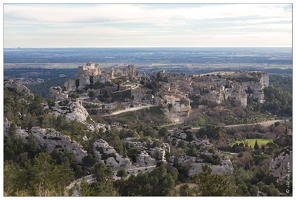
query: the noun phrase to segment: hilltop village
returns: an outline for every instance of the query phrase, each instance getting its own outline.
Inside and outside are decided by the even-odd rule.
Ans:
[[[123,109],[148,105],[159,106],[166,115],[176,123],[182,123],[189,117],[192,109],[205,107],[208,102],[219,104],[228,99],[233,99],[239,102],[243,107],[247,106],[248,97],[259,103],[264,103],[264,94],[263,89],[269,85],[269,75],[265,72],[222,72],[189,76],[181,73],[167,73],[164,71],[156,72],[149,76],[144,73],[140,74],[134,65],[129,65],[121,67],[113,68],[109,71],[102,70],[99,65],[94,63],[87,63],[86,66],[79,66],[77,78],[68,80],[64,85],[64,88],[56,87],[50,88],[50,93],[52,98],[60,101],[72,96],[78,96],[79,102],[87,107],[87,104],[94,105],[98,105],[99,110],[105,108],[111,109],[116,107],[120,104]],[[112,94],[117,97],[111,98]],[[88,97],[91,96],[91,102]]]
[[[95,63],[88,63],[84,66],[79,66],[77,76],[65,82],[64,87],[56,86],[50,88],[50,100],[42,103],[42,108],[45,113],[49,113],[57,117],[62,116],[69,122],[78,122],[84,124],[86,129],[83,135],[76,135],[75,139],[52,128],[43,128],[36,126],[30,128],[17,126],[12,137],[21,138],[28,144],[30,137],[34,137],[39,147],[49,153],[56,151],[73,153],[75,157],[75,164],[82,165],[85,175],[89,175],[91,171],[89,166],[85,165],[86,157],[112,168],[114,181],[118,179],[117,173],[123,168],[129,175],[153,171],[159,161],[184,168],[188,171],[188,176],[191,177],[202,172],[203,163],[208,163],[214,174],[220,174],[231,175],[234,169],[232,161],[221,151],[217,149],[210,138],[200,132],[200,138],[191,126],[185,124],[200,112],[205,115],[206,108],[216,107],[218,115],[228,110],[221,105],[227,101],[230,101],[242,109],[246,108],[250,100],[257,105],[265,103],[264,88],[269,87],[269,73],[257,71],[249,72],[219,72],[206,74],[188,75],[181,73],[167,73],[163,71],[155,72],[150,75],[139,72],[134,65],[126,65],[105,70]],[[143,137],[143,131],[154,132],[149,129],[136,132],[126,125],[115,120],[119,114],[154,108],[159,109],[165,116],[168,123],[159,128],[161,132],[166,125],[173,127],[168,131],[163,131],[163,135],[159,136],[159,139],[151,137]],[[20,102],[28,101],[24,98],[34,99],[34,96],[27,87],[13,80],[4,80],[4,86],[9,90],[24,95]],[[120,138],[128,152],[123,151],[117,146],[113,146],[99,136],[111,130],[120,131],[124,130]],[[290,159],[290,155],[281,154],[279,158],[274,159],[270,165],[270,169],[275,177],[282,180],[284,175],[279,172]],[[4,118],[4,135],[9,137],[14,122]],[[220,131],[215,126],[211,134],[217,133],[213,138],[219,138]],[[27,118],[26,114],[19,112],[18,116],[20,121]],[[116,116],[111,123],[100,119]],[[292,130],[286,128],[286,133]],[[83,146],[87,143],[88,149]],[[237,152],[232,154],[238,156]]]

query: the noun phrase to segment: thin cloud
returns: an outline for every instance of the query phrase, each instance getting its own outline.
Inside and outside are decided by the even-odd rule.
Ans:
[[[292,28],[292,4],[180,4],[182,6],[166,4],[74,4],[4,4],[4,46],[8,48],[10,44],[20,43],[16,46],[23,46],[32,43],[28,46],[53,45],[72,46],[85,44],[85,46],[94,45],[114,45],[123,46],[127,44],[137,46],[161,45],[180,46],[195,44],[203,44],[207,43],[209,47],[213,44],[221,44],[229,46],[238,45],[246,45],[242,40],[246,40],[251,44],[258,42],[257,46],[272,46],[273,44],[285,46],[291,46]],[[240,33],[245,32],[245,35],[232,35],[237,32]],[[237,41],[232,38],[244,38]],[[218,42],[218,38],[225,40]],[[49,42],[43,41],[46,37]],[[273,41],[276,35],[277,41]],[[95,37],[96,42],[92,41]],[[256,33],[260,30],[260,34]]]

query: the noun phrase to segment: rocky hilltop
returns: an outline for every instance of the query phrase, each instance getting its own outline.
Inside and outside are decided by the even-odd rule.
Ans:
[[[241,105],[246,108],[249,98],[259,103],[264,103],[264,93],[263,89],[269,85],[269,73],[257,71],[249,72],[223,72],[195,75],[188,75],[181,73],[167,73],[164,71],[156,72],[149,76],[145,74],[140,75],[134,65],[113,68],[108,71],[101,69],[98,64],[88,63],[84,66],[79,66],[77,78],[68,80],[64,85],[66,90],[62,91],[58,88],[52,88],[50,93],[55,93],[56,100],[66,98],[67,94],[76,93],[84,90],[84,93],[92,92],[98,96],[111,97],[110,92],[119,94],[114,100],[124,101],[141,104],[142,103],[158,105],[171,120],[177,123],[181,123],[190,117],[190,113],[194,109],[206,107],[211,102],[216,104],[220,104],[229,99],[238,101]],[[137,87],[125,86],[123,84],[112,82],[117,78],[122,78],[126,80],[132,80],[138,83],[142,81],[145,85],[137,84]],[[130,91],[130,93],[119,93],[124,91]],[[150,88],[154,88],[152,92]],[[147,84],[150,85],[147,89]]]
[[[195,174],[199,174],[202,170],[202,166],[204,163],[208,163],[214,174],[224,174],[231,175],[233,170],[232,162],[228,159],[223,157],[217,150],[214,150],[214,146],[210,143],[208,139],[198,139],[194,137],[192,131],[190,127],[184,127],[182,128],[176,128],[168,137],[168,141],[182,152],[182,148],[180,148],[180,145],[185,145],[189,148],[195,147],[193,148],[200,149],[198,153],[194,152],[190,155],[186,154],[181,155],[177,160],[175,156],[172,156],[169,158],[170,162],[176,162],[180,165],[185,167],[189,167],[189,171],[188,175],[191,176]]]
[[[13,90],[18,93],[20,93],[27,97],[31,97],[34,98],[34,94],[25,86],[17,81],[12,79],[7,79],[9,80],[4,80],[4,86],[11,90]]]
[[[46,129],[38,127],[32,127],[30,131],[22,129],[20,128],[22,127],[17,127],[16,134],[11,137],[19,138],[23,138],[26,143],[30,135],[31,135],[35,138],[37,143],[38,143],[39,147],[43,149],[50,154],[55,149],[59,151],[63,151],[67,150],[69,153],[73,153],[74,154],[76,163],[81,163],[83,158],[87,155],[87,153],[79,144],[74,141],[68,136],[64,135],[57,131],[51,128],[46,128]],[[8,121],[5,117],[4,122],[4,136],[11,136],[9,132],[9,127],[11,126],[12,122]]]
[[[222,72],[189,76],[181,73],[167,73],[162,71],[152,74],[151,79],[157,81],[159,89],[155,98],[155,102],[159,105],[164,108],[165,113],[176,122],[182,121],[190,115],[190,111],[194,109],[192,103],[196,107],[201,107],[206,106],[209,102],[213,102],[219,104],[228,99],[236,99],[243,107],[247,106],[248,97],[260,103],[264,103],[264,94],[263,89],[269,85],[269,75],[265,72]]]
[[[51,88],[51,96],[57,100],[62,100],[67,98],[67,96],[73,93],[81,93],[88,94],[90,91],[98,97],[110,97],[110,90],[113,94],[118,93],[114,100],[118,100],[133,103],[141,103],[158,105],[171,120],[177,123],[181,123],[187,120],[190,116],[192,110],[205,107],[211,102],[216,104],[220,104],[225,101],[230,99],[239,102],[241,106],[246,107],[249,98],[259,103],[264,103],[264,93],[263,89],[269,85],[269,73],[257,71],[249,72],[223,72],[195,75],[188,75],[181,73],[167,73],[164,71],[156,72],[149,76],[145,74],[140,75],[137,69],[132,65],[113,68],[108,71],[101,69],[98,64],[92,63],[88,63],[84,66],[79,66],[77,78],[68,80],[64,85],[66,87],[63,89],[56,87]],[[138,83],[141,82],[146,83],[145,85],[135,84],[138,86],[135,87],[112,81],[118,78],[125,80],[132,80]],[[153,91],[151,91],[151,85],[154,87]],[[123,91],[131,91],[124,94]],[[147,89],[147,84],[150,85]]]
[[[276,157],[272,159],[269,165],[269,169],[270,173],[271,174],[275,177],[277,177],[277,180],[280,181],[285,180],[290,181],[292,178],[292,157],[291,153],[287,148],[287,150],[283,152]]]
[[[119,67],[115,67],[108,71],[101,69],[99,65],[94,63],[88,63],[84,66],[79,66],[78,69],[78,74],[76,78],[74,79],[69,79],[64,85],[67,91],[72,92],[72,91],[81,90],[85,88],[87,86],[91,84],[97,83],[101,83],[103,84],[107,82],[110,82],[110,80],[119,77],[124,77],[131,78],[135,77],[139,75],[139,73],[135,67],[133,66],[135,65],[130,65]]]
[[[59,115],[65,115],[66,119],[69,121],[78,120],[76,121],[82,122],[86,121],[89,116],[89,114],[85,108],[83,107],[82,103],[83,102],[78,99],[75,101],[68,100],[60,101],[56,101],[52,107],[51,108],[54,114],[58,116]]]

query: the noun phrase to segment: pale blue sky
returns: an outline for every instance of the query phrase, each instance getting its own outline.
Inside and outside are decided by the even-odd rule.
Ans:
[[[122,47],[249,47],[292,46],[292,4],[4,4],[3,16],[4,30],[4,47]]]

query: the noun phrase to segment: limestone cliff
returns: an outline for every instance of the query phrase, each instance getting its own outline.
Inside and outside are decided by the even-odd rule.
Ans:
[[[164,112],[173,120],[176,122],[180,122],[190,114],[191,109],[191,103],[196,106],[202,106],[207,105],[210,101],[219,104],[228,99],[236,99],[243,107],[247,106],[248,97],[260,103],[264,103],[264,93],[263,89],[269,85],[269,75],[265,72],[221,72],[198,75],[194,75],[188,76],[181,73],[166,73],[163,71],[152,74],[152,80],[158,81],[158,86],[159,90],[154,100],[159,105],[164,108]]]
[[[67,94],[64,92],[63,91],[61,87],[57,86],[58,87],[50,87],[50,98],[51,98],[57,101],[62,101],[68,98],[68,94]]]
[[[83,106],[80,100],[73,101],[67,100],[65,101],[57,101],[55,102],[55,106],[51,107],[53,111],[54,114],[59,115],[65,115],[67,120],[71,121],[76,120],[80,122],[84,122],[89,117],[89,113],[87,111]]]
[[[286,180],[288,181],[292,180],[292,156],[291,152],[287,149],[287,150],[283,152],[276,157],[272,159],[269,165],[269,170],[271,175],[272,174],[273,176],[278,178],[278,181]]]
[[[169,135],[167,139],[171,144],[177,148],[178,148],[182,153],[183,149],[179,148],[179,143],[182,142],[188,145],[194,145],[199,148],[199,153],[194,156],[190,156],[186,154],[176,157],[174,155],[170,156],[169,161],[172,162],[177,162],[181,165],[190,168],[189,172],[189,176],[193,176],[195,174],[199,174],[202,170],[202,165],[206,163],[204,158],[209,157],[218,157],[221,159],[221,163],[219,165],[217,164],[208,163],[212,170],[216,174],[225,174],[229,175],[232,174],[233,168],[232,162],[228,159],[224,159],[218,151],[213,152],[209,152],[208,149],[214,149],[214,146],[207,140],[196,139],[188,140],[188,137],[192,136],[191,128],[187,127],[182,128],[177,128]]]
[[[99,162],[102,162],[108,166],[112,167],[115,172],[121,168],[125,168],[126,170],[130,170],[135,168],[135,167],[128,158],[124,158],[122,155],[118,154],[114,148],[108,144],[105,140],[101,139],[100,139],[93,143],[93,151],[94,159]]]
[[[137,163],[140,167],[144,167],[156,165],[157,164],[156,160],[149,155],[146,151],[141,151],[141,152],[137,157]]]
[[[233,168],[232,164],[230,160],[222,160],[222,164],[220,165],[215,165],[209,164],[210,168],[211,168],[213,173],[216,174],[222,174],[231,175],[232,173]],[[202,172],[202,165],[205,163],[192,163],[188,174],[189,176],[193,176],[194,174],[198,174]]]
[[[9,134],[9,128],[11,124],[11,122],[6,119],[4,119],[4,135],[17,138],[17,137],[24,138],[24,139],[26,143],[30,134],[33,135],[40,147],[41,148],[45,149],[49,154],[55,149],[59,151],[63,151],[63,153],[66,149],[67,151],[74,154],[76,163],[80,163],[82,162],[82,158],[87,155],[87,153],[79,144],[74,141],[68,136],[62,134],[54,129],[48,128],[32,127],[31,131],[27,131],[18,127],[17,126],[16,135],[13,136]]]
[[[13,90],[18,93],[21,93],[27,97],[34,97],[34,94],[25,86],[17,81],[12,79],[7,79],[9,80],[4,80],[4,87],[5,85],[8,89]]]

